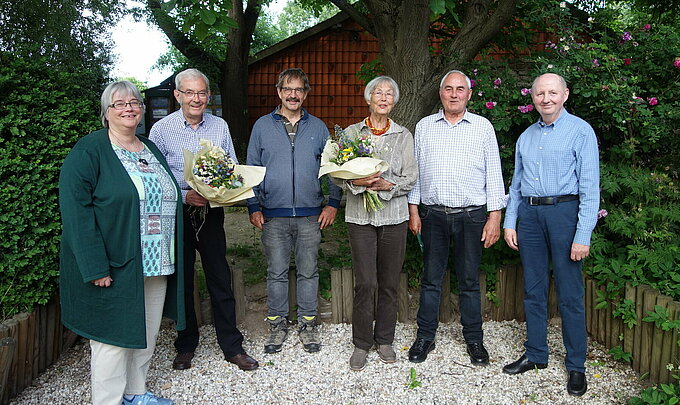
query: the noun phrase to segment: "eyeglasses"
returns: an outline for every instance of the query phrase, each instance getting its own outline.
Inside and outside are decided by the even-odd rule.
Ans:
[[[188,91],[176,90],[179,92],[183,94],[187,97],[191,99],[198,95],[199,98],[203,99],[208,97],[208,92],[204,91],[201,91],[197,92],[189,90]]]
[[[305,92],[305,89],[303,88],[294,88],[286,87],[282,87],[280,88],[283,93],[287,95],[293,93],[291,92],[295,92],[301,94]]]
[[[381,97],[385,96],[385,98],[393,98],[394,96],[395,95],[391,92],[383,92],[379,90],[378,91],[374,91],[372,94],[376,97],[379,98],[383,98]]]
[[[113,103],[108,106],[109,108],[113,108],[120,111],[125,109],[128,105],[133,109],[137,109],[141,108],[144,104],[142,102],[138,101],[122,102],[124,101],[118,101]]]

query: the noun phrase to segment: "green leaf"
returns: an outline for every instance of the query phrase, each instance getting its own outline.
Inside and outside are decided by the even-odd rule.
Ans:
[[[430,0],[430,4],[429,5],[430,9],[434,15],[440,15],[445,13],[446,11],[446,1],[444,0]]]
[[[200,10],[200,16],[202,21],[209,26],[214,25],[217,19],[217,13],[209,9],[204,8]]]
[[[203,40],[207,37],[209,30],[209,26],[204,23],[203,21],[199,21],[195,26],[194,30],[194,34],[198,39],[202,41]]]

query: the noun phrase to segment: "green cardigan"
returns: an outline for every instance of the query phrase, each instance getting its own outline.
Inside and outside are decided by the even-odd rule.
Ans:
[[[63,227],[60,255],[60,297],[63,324],[81,336],[112,345],[137,349],[146,347],[144,292],[144,279],[142,270],[139,201],[137,190],[111,146],[107,129],[101,129],[80,139],[66,157],[61,170],[59,182],[59,196]],[[175,252],[176,272],[169,277],[163,315],[177,321],[177,330],[185,329],[183,290],[183,228],[181,194],[176,182],[178,197],[176,215]],[[167,162],[154,144],[144,137],[138,137],[159,160],[174,180]],[[108,275],[112,277],[114,283],[108,288],[95,286],[90,282]]]

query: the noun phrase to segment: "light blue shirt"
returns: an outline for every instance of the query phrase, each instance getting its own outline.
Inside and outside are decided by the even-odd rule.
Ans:
[[[418,122],[415,131],[415,155],[419,170],[419,175],[415,185],[408,196],[409,204],[441,205],[454,208],[487,205],[488,212],[503,209],[506,201],[499,151],[494,129],[491,123],[485,118],[466,111],[462,120],[453,125],[445,119],[442,109],[438,113],[425,117]]]
[[[221,118],[207,113],[203,113],[203,119],[195,129],[184,119],[181,109],[165,117],[153,125],[148,138],[154,142],[167,161],[182,193],[182,201],[186,203],[186,195],[191,188],[184,179],[184,163],[183,150],[186,149],[195,154],[202,148],[199,144],[199,139],[206,139],[212,141],[213,145],[220,146],[234,162],[238,163],[233,143],[227,123]]]
[[[519,138],[516,144],[515,161],[515,169],[509,193],[510,197],[505,215],[504,228],[516,229],[518,207],[523,197],[537,196],[541,197],[567,195],[579,195],[579,205],[577,229],[573,242],[589,246],[592,231],[596,225],[599,202],[599,155],[596,135],[591,126],[584,120],[568,113],[564,108],[556,121],[549,125],[540,120],[526,129]]]

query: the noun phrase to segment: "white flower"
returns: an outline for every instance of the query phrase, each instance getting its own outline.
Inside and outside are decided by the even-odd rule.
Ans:
[[[594,23],[594,18],[593,17],[589,17],[588,20],[588,22],[592,23],[593,21]]]
[[[551,64],[550,63],[547,67],[548,69],[552,69],[554,66]]]
[[[566,8],[566,2],[560,2],[560,8]]]
[[[565,51],[567,51],[571,48],[568,46],[564,46],[563,49]]]

